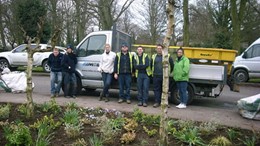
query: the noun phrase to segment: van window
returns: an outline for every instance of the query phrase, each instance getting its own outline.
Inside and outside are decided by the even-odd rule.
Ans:
[[[95,35],[90,37],[78,48],[77,53],[77,54],[79,57],[83,57],[95,54],[102,54],[104,51],[104,47],[106,43],[106,36],[104,35]]]
[[[252,58],[255,57],[260,57],[260,44],[256,44],[258,45],[254,45],[252,48]]]

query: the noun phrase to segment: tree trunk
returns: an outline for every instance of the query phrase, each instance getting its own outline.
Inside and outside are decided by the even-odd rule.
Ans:
[[[247,2],[246,0],[240,0],[239,6],[239,10],[238,12],[237,5],[237,0],[230,0],[231,8],[232,27],[233,29],[232,44],[232,48],[239,51],[240,49],[241,37],[240,39],[241,26],[242,20],[244,16],[245,11],[245,7]]]
[[[168,3],[166,11],[168,20],[166,36],[165,36],[163,44],[164,47],[163,52],[163,89],[161,103],[161,112],[160,131],[160,140],[159,145],[162,146],[167,146],[168,144],[168,130],[167,132],[168,126],[168,118],[167,114],[168,110],[168,100],[169,82],[169,68],[168,49],[170,42],[171,41],[174,27],[174,0],[168,0]]]
[[[2,48],[4,52],[6,49],[6,45],[4,33],[2,17],[2,12],[3,8],[2,1],[0,0],[0,36],[1,34],[0,38],[1,36]]]
[[[31,38],[28,39],[27,48],[28,59],[27,66],[27,86],[26,90],[27,100],[27,108],[26,117],[28,118],[33,116],[34,107],[33,103],[32,92],[33,91],[32,84],[32,73],[33,57],[33,51],[31,47]]]
[[[184,21],[183,28],[183,46],[189,46],[189,19],[188,4],[188,0],[183,0],[183,17]]]

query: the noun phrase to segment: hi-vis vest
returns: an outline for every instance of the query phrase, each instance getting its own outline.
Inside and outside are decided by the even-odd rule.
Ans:
[[[146,68],[146,72],[149,77],[152,73],[151,72],[150,65]],[[145,59],[148,55],[145,53],[143,53],[142,57],[142,61],[144,65],[145,63]],[[137,65],[139,65],[139,61],[140,63],[138,55],[136,55],[135,58]],[[138,72],[137,68],[135,73],[136,77],[138,77]]]
[[[121,73],[119,72],[120,68],[120,64],[121,52],[119,52],[116,54],[118,58],[117,70],[117,74]],[[131,53],[129,51],[128,53],[130,60],[130,68],[131,74],[133,69],[132,60],[133,62],[132,57],[133,57]]]
[[[157,54],[153,54],[152,57],[152,76],[154,72],[155,57],[156,59]],[[169,70],[169,77],[171,72],[170,71],[171,71],[171,67],[170,64],[168,70]],[[168,61],[170,57],[170,54],[168,54]]]

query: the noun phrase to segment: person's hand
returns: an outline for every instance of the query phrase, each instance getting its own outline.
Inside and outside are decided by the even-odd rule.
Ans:
[[[118,79],[118,74],[116,72],[114,75],[115,80],[116,79]]]

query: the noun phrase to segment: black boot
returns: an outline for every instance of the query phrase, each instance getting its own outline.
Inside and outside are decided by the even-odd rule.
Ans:
[[[104,91],[100,92],[99,101],[102,101],[103,97],[103,92]]]

